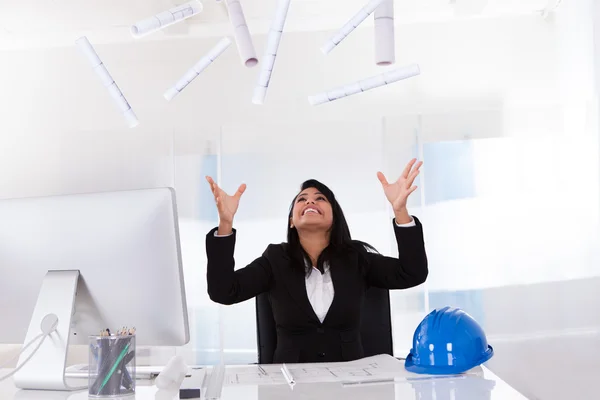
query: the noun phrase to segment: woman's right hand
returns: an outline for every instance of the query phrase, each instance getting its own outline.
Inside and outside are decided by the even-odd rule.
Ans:
[[[240,199],[246,188],[245,184],[241,185],[233,196],[228,195],[225,191],[218,186],[210,176],[205,176],[210,186],[216,202],[220,221],[220,224],[225,224],[232,225],[234,216],[238,208]]]

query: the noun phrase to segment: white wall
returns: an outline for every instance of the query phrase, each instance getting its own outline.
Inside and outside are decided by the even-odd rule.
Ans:
[[[380,72],[373,64],[372,33],[371,29],[359,29],[328,56],[321,55],[318,47],[330,33],[310,33],[284,34],[266,106],[253,106],[249,100],[258,70],[242,68],[234,45],[170,105],[162,97],[162,93],[219,39],[179,40],[118,45],[98,45],[97,51],[140,117],[140,129],[171,129],[221,125],[233,121],[298,118],[305,119],[346,119],[351,109],[357,119],[435,109],[457,108],[464,104],[480,107],[501,105],[507,98],[534,99],[537,105],[541,97],[552,103],[559,99],[555,65],[556,49],[554,25],[534,16],[495,20],[481,20],[401,26],[397,29],[398,66],[418,61],[423,72],[420,77],[325,106],[313,108],[308,105],[307,95]],[[3,54],[1,103],[3,107],[2,127],[13,129],[75,130],[90,129],[103,131],[121,129],[124,125],[84,60],[74,47],[47,50],[7,52]],[[257,36],[257,49],[263,48],[265,37]]]
[[[98,52],[140,119],[141,124],[133,130],[128,129],[110,98],[75,47],[43,50],[3,52],[0,68],[0,147],[10,150],[0,160],[0,170],[12,172],[0,175],[0,197],[87,190],[158,185],[172,182],[173,174],[166,160],[174,155],[199,154],[205,151],[207,138],[215,138],[223,125],[271,121],[350,120],[379,121],[382,116],[391,116],[423,114],[424,138],[430,140],[462,138],[465,128],[475,124],[476,135],[493,136],[515,132],[485,124],[490,114],[503,126],[543,123],[549,113],[560,121],[560,89],[556,68],[557,50],[555,25],[534,16],[513,19],[460,21],[453,23],[402,26],[397,28],[397,65],[419,62],[423,74],[417,78],[317,107],[309,106],[306,97],[311,94],[381,72],[373,63],[371,29],[359,29],[326,58],[317,48],[330,33],[284,34],[266,104],[262,107],[250,104],[251,92],[259,70],[242,68],[234,45],[178,97],[169,104],[162,98],[163,92],[219,39],[185,40],[97,46]],[[470,109],[488,110],[475,119]],[[264,46],[265,37],[255,38],[258,50]],[[538,110],[533,119],[524,107]]]

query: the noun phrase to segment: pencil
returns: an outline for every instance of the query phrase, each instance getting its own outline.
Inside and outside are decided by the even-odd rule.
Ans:
[[[108,374],[105,378],[100,387],[99,392],[102,391],[102,390],[109,380],[114,372],[117,368],[119,365],[121,361],[125,356],[130,346],[130,343],[127,343],[127,344],[121,352],[119,356],[111,369]]]

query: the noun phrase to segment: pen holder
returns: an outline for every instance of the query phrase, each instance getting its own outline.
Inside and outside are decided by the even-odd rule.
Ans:
[[[88,389],[89,397],[96,398],[110,398],[126,396],[135,394],[136,352],[136,335],[114,335],[112,336],[89,336],[89,384]]]

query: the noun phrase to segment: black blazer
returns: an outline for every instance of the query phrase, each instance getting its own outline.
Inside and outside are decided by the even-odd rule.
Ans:
[[[294,265],[286,250],[287,243],[269,245],[262,255],[244,268],[234,271],[234,251],[237,231],[226,237],[214,237],[217,228],[212,229],[206,236],[208,295],[214,302],[228,305],[241,302],[267,291],[271,299],[273,314],[277,329],[277,346],[273,363],[320,362],[350,361],[364,357],[360,334],[361,307],[366,289],[371,286],[389,289],[402,289],[417,286],[426,280],[428,269],[421,222],[414,216],[415,227],[398,227],[393,223],[399,254],[398,259],[368,252],[368,263],[362,266],[357,254],[346,257],[338,257],[331,260],[330,272],[334,287],[334,299],[322,324],[315,314],[306,294],[304,269]]]

